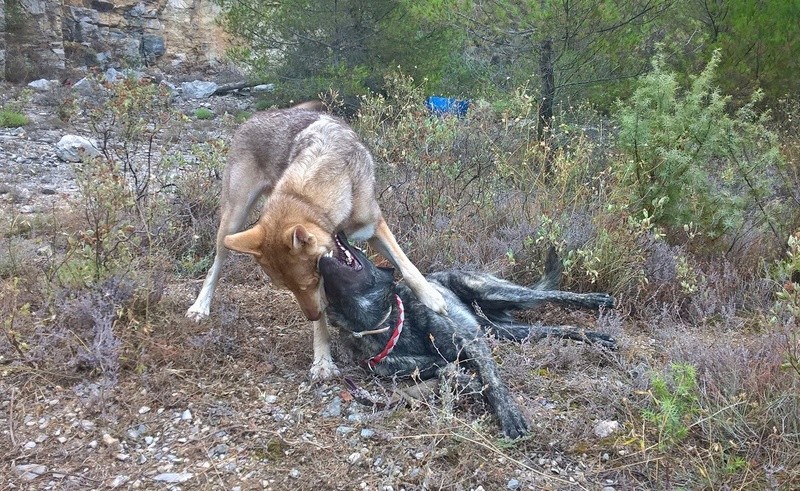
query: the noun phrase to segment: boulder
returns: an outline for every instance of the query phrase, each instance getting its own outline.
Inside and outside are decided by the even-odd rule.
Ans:
[[[75,135],[64,135],[56,146],[56,155],[62,160],[69,162],[80,162],[92,158],[99,157],[101,154],[95,143],[83,137]]]

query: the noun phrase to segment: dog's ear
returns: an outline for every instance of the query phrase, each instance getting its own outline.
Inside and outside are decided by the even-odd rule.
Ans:
[[[302,225],[298,224],[291,229],[289,234],[287,234],[287,244],[294,253],[300,252],[306,247],[314,247],[316,244],[316,237],[311,233]]]
[[[227,235],[224,239],[224,246],[229,249],[240,252],[250,254],[259,258],[262,254],[261,248],[265,238],[266,233],[263,227],[258,224],[247,230],[235,234]]]

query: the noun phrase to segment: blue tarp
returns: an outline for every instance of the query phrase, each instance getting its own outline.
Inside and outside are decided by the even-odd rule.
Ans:
[[[433,113],[433,114],[441,116],[446,115],[454,115],[460,117],[466,116],[469,105],[469,101],[460,99],[436,96],[431,96],[425,99],[425,107]]]

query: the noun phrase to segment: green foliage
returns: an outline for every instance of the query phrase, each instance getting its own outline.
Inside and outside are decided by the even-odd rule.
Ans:
[[[26,126],[29,122],[28,118],[23,114],[13,110],[2,108],[4,109],[0,109],[0,127],[11,128]]]
[[[711,239],[727,234],[737,234],[748,219],[774,228],[775,220],[769,199],[773,185],[773,171],[781,165],[776,135],[766,128],[766,115],[755,110],[761,94],[756,91],[750,102],[731,114],[729,108],[730,97],[722,95],[713,83],[720,57],[717,52],[703,71],[693,79],[691,86],[682,90],[675,74],[666,69],[661,55],[655,58],[652,72],[641,79],[630,100],[619,103],[617,117],[620,127],[619,141],[625,157],[615,168],[622,184],[629,191],[631,206],[646,208],[659,224],[679,227],[693,223]]]
[[[101,151],[104,157],[120,174],[120,179],[131,185],[137,202],[145,202],[159,190],[150,188],[153,183],[163,184],[160,165],[161,161],[157,156],[154,141],[166,124],[177,119],[177,113],[170,103],[171,95],[166,87],[130,77],[105,86],[106,90],[105,97],[98,97],[89,110],[90,127],[97,134]]]
[[[194,117],[199,120],[206,120],[213,119],[215,115],[213,111],[207,108],[202,107],[198,108],[194,111]]]
[[[663,376],[657,374],[652,377],[650,392],[655,407],[644,410],[642,414],[645,420],[655,425],[659,447],[665,449],[683,440],[688,434],[690,428],[700,410],[698,399],[698,388],[695,367],[689,364],[672,364],[667,374]]]
[[[127,270],[140,244],[132,217],[135,206],[135,197],[120,172],[103,159],[94,159],[74,167],[77,182],[80,193],[80,208],[82,212],[83,228],[68,239],[69,259],[59,266],[56,273],[60,284],[75,287],[86,286],[97,283],[122,270]]]
[[[308,3],[304,1],[266,2],[251,0],[217,0],[225,12],[224,21],[228,30],[237,36],[242,43],[231,51],[233,58],[252,66],[255,78],[278,77],[275,97],[282,103],[312,98],[332,88],[350,98],[379,88],[384,74],[399,66],[415,74],[424,74],[433,81],[439,81],[447,61],[458,51],[459,35],[445,25],[433,23],[411,2],[392,0],[343,0]]]

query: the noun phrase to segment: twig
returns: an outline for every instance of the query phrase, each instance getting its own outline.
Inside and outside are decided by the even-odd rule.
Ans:
[[[8,419],[9,421],[9,434],[12,445],[15,449],[17,447],[17,443],[14,432],[14,422],[13,418],[14,400],[16,392],[16,387],[12,387],[10,396],[9,415]]]

